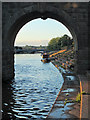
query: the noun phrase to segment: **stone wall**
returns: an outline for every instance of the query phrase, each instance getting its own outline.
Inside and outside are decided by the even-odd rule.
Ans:
[[[75,42],[76,60],[77,60],[76,65],[76,71],[79,73],[84,73],[87,71],[88,67],[88,56],[87,52],[88,48],[88,3],[84,2],[86,3],[76,2],[78,3],[70,2],[52,3],[50,2],[45,3],[33,2],[19,3],[15,2],[11,3],[10,2],[8,3],[3,3],[2,8],[2,15],[3,25],[2,29],[3,33],[2,38],[3,38],[2,45],[3,52],[2,53],[2,57],[3,63],[2,61],[2,66],[3,74],[2,72],[3,77],[3,81],[10,80],[14,78],[14,56],[13,52],[14,46],[15,36],[16,38],[17,33],[24,24],[31,20],[38,18],[46,19],[47,18],[51,18],[57,20],[66,26],[70,31],[72,35]]]
[[[89,1],[88,10],[88,68],[90,71],[90,3]]]

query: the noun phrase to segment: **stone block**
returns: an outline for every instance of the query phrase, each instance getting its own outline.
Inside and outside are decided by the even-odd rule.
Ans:
[[[60,22],[61,22],[67,26],[75,39],[75,41],[77,37],[77,42],[76,46],[78,45],[77,49],[78,48],[79,49],[77,57],[77,67],[80,72],[81,68],[84,72],[85,69],[87,69],[87,57],[85,49],[83,50],[81,49],[87,46],[87,39],[88,31],[87,27],[88,23],[88,18],[87,3],[63,3],[55,3],[36,3],[30,2],[26,3],[20,3],[14,2],[16,3],[3,3],[3,16],[2,14],[3,25],[2,30],[3,28],[3,41],[2,45],[3,49],[3,57],[2,55],[3,63],[3,78],[4,80],[11,79],[14,77],[14,63],[13,52],[10,51],[13,51],[13,44],[10,44],[14,42],[17,31],[21,29],[19,28],[23,26],[22,25],[33,19],[35,19],[42,16],[43,13],[46,18],[52,18],[57,20]],[[28,14],[26,18],[25,16],[25,19],[22,19],[26,14]],[[21,17],[22,15],[23,17]]]

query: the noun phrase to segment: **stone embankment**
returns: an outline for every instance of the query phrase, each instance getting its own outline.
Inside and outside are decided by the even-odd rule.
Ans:
[[[62,88],[61,88],[59,93],[54,103],[50,112],[47,117],[47,119],[54,119],[69,118],[79,118],[80,114],[80,101],[76,100],[76,98],[78,94],[80,91],[80,87],[78,79],[73,73],[67,72],[62,68],[61,67],[57,67],[60,71],[62,74],[64,78],[64,82]]]
[[[78,119],[87,118],[85,119],[89,120],[88,117],[89,119],[88,111],[89,107],[87,106],[89,105],[88,101],[90,94],[89,95],[90,91],[88,89],[88,84],[90,84],[89,80],[84,76],[86,75],[77,75],[79,76],[75,75],[75,74],[73,70],[75,65],[74,54],[74,53],[73,49],[66,51],[61,54],[57,54],[59,55],[55,56],[55,60],[52,61],[52,62],[59,70],[62,74],[64,79],[64,82],[62,88],[61,88],[59,93],[54,103],[50,112],[47,117],[47,119],[53,119],[68,118],[72,119],[73,118]]]
[[[73,70],[75,66],[75,61],[74,57],[75,53],[74,52],[74,48],[70,48],[72,49],[66,50],[66,51],[56,55],[56,56],[53,57],[56,59],[52,60],[52,63],[65,69],[70,71],[74,71]]]

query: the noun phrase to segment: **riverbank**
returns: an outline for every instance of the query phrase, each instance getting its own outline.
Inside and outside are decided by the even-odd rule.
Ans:
[[[56,67],[57,67],[62,74],[64,78],[64,83],[61,90],[60,91],[52,108],[47,118],[47,119],[50,118],[80,118],[80,119],[84,118],[88,120],[88,118],[90,118],[89,114],[88,113],[89,107],[88,107],[90,103],[89,104],[90,95],[90,91],[88,86],[90,85],[90,80],[89,82],[90,77],[90,73],[87,74],[87,76],[83,75],[78,75],[76,76],[73,70],[74,70],[75,64],[74,56],[74,52],[73,49],[71,50],[69,50],[61,54],[57,55],[53,61],[52,62],[55,66]],[[80,103],[76,102],[75,103],[77,96],[78,93],[82,93],[81,94],[81,100],[78,102]],[[72,89],[76,89],[75,91],[71,92],[65,92],[67,91],[67,87],[69,91],[72,87]],[[69,77],[75,77],[75,76],[77,77],[73,80]],[[70,105],[71,103],[70,101],[75,101],[73,102],[72,103],[74,105]],[[84,92],[86,93],[82,94]],[[66,105],[64,104],[65,102],[66,104]],[[61,103],[62,101],[62,105]],[[57,104],[58,103],[60,104]]]
[[[56,54],[56,55],[52,57],[54,58],[51,62],[55,65],[57,66],[55,67],[61,67],[68,71],[73,71],[74,73],[75,61],[74,56],[75,58],[74,54],[75,56],[74,48],[72,47],[71,49],[65,50],[63,53],[63,50],[61,50],[62,52],[60,54]]]
[[[83,94],[82,93],[81,95],[81,103],[80,116],[81,119],[85,119],[90,120],[90,113],[89,115],[90,111],[90,106],[89,108],[90,104],[90,88],[89,90],[90,82],[90,72],[86,72],[88,73],[85,75],[78,75],[78,76],[80,83],[80,87],[81,93],[83,92]]]
[[[72,73],[69,72],[69,74],[64,74],[67,73],[63,68],[59,67],[57,67],[62,74],[64,78],[64,82],[62,88],[61,88],[59,93],[54,103],[50,112],[47,117],[47,119],[53,119],[68,118],[79,118],[80,114],[80,103],[77,99],[76,101],[76,98],[78,94],[79,92],[80,94],[80,87],[78,78]],[[54,65],[56,66],[55,63]]]

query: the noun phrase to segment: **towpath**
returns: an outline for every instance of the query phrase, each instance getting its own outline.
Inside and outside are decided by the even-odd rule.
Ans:
[[[49,114],[48,113],[47,119],[52,119],[56,120],[54,119],[69,118],[79,118],[80,116],[80,103],[76,102],[75,103],[76,97],[78,94],[79,92],[80,94],[80,86],[78,78],[73,74],[67,73],[68,74],[64,73],[63,74],[64,78],[64,82],[62,87],[55,101]]]

